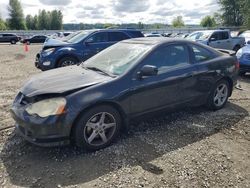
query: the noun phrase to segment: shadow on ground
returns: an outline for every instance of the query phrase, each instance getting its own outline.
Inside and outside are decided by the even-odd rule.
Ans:
[[[14,134],[7,140],[1,154],[1,158],[7,171],[10,180],[13,185],[28,187],[56,187],[58,184],[63,186],[72,185],[89,182],[109,173],[128,165],[131,166],[139,165],[145,170],[157,175],[163,173],[162,169],[149,163],[153,160],[171,151],[176,150],[185,146],[199,141],[224,129],[230,128],[249,114],[246,110],[234,104],[230,103],[223,110],[215,112],[208,111],[204,108],[198,108],[186,110],[176,113],[172,113],[168,115],[163,115],[156,118],[136,123],[132,123],[132,127],[129,133],[123,136],[113,145],[103,150],[94,153],[90,153],[78,150],[72,147],[54,148],[41,148],[30,144],[24,141],[18,136]]]

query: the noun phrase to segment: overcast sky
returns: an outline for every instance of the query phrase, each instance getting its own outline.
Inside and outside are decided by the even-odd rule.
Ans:
[[[63,19],[64,23],[104,23],[137,23],[140,21],[144,23],[166,23],[170,24],[174,16],[182,15],[186,24],[197,24],[200,22],[201,18],[207,15],[211,15],[219,9],[218,5],[215,0],[208,0],[204,1],[200,0],[97,0],[27,0],[21,0],[25,16],[28,14],[34,15],[38,13],[39,9],[44,9],[49,10],[58,9],[63,12]],[[0,0],[0,12],[2,18],[8,18],[8,12],[7,8],[9,0]]]

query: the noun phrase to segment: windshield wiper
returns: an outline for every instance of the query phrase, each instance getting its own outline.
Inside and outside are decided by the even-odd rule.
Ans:
[[[115,77],[115,75],[109,73],[103,70],[96,67],[88,67],[84,66],[83,68],[95,71],[99,72],[103,74],[111,77]]]

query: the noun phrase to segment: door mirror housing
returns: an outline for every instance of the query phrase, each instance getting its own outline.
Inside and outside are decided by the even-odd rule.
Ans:
[[[155,66],[150,65],[147,65],[143,66],[141,70],[136,74],[138,74],[138,78],[153,76],[156,76],[158,73],[158,68]]]

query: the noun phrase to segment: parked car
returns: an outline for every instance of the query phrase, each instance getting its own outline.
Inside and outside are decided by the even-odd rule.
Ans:
[[[145,118],[151,113],[183,106],[197,106],[205,104],[211,109],[216,110],[223,108],[231,94],[236,83],[238,72],[238,62],[236,57],[225,54],[203,45],[186,40],[159,38],[140,38],[122,41],[106,49],[79,66],[65,67],[44,72],[31,78],[21,89],[15,99],[10,112],[17,123],[17,130],[24,138],[33,143],[43,146],[54,146],[60,144],[68,144],[71,139],[77,146],[93,150],[101,149],[111,144],[118,135],[121,129],[128,125],[129,120],[141,116]]]
[[[21,40],[21,37],[20,37],[15,34],[1,33],[0,34],[0,43],[8,43],[15,44]]]
[[[145,34],[145,37],[162,37],[164,36],[158,33],[148,33],[150,34]]]
[[[143,35],[140,31],[127,29],[121,30],[112,29],[110,30],[105,29],[101,30],[92,30],[84,31],[65,41],[55,40],[49,40],[45,43],[41,52],[37,54],[35,63],[36,67],[44,71],[45,70],[66,66],[77,64],[88,59],[94,55],[98,53],[104,49],[122,40],[132,38],[143,37]]]
[[[44,43],[48,37],[44,35],[34,35],[36,36],[32,36],[31,38],[22,39],[24,40],[21,42],[29,44],[34,43]]]
[[[245,43],[247,44],[249,40],[250,42],[250,30],[248,30],[239,35],[239,37],[241,37],[245,38]]]
[[[248,41],[247,45],[240,49],[237,53],[238,54],[236,54],[240,64],[240,75],[244,75],[245,73],[250,72],[250,41]]]
[[[225,49],[229,50],[233,50],[237,52],[240,48],[244,46],[245,42],[245,39],[242,37],[231,37],[230,32],[229,30],[208,30],[204,31],[201,31],[195,32],[189,35],[187,38],[188,39],[199,42],[206,45],[210,46],[214,48]]]

